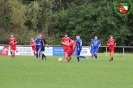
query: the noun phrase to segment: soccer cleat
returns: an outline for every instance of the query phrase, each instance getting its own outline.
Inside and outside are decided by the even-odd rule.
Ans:
[[[72,59],[70,56],[69,61]]]
[[[112,59],[113,61],[113,56]]]
[[[44,55],[45,61],[47,57]]]

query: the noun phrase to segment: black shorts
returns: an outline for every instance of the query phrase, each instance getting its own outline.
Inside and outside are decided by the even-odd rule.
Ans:
[[[42,46],[41,49],[41,51],[45,51],[45,47]]]

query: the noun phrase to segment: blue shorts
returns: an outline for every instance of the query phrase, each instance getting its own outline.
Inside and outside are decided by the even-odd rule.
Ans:
[[[99,49],[100,48],[93,48],[92,51],[92,53],[98,53]]]
[[[92,47],[90,50],[90,53],[94,52],[93,51]]]
[[[76,53],[78,55],[80,55],[81,49],[79,50],[77,50]]]
[[[40,49],[41,50],[42,47],[40,46],[38,47],[36,47],[36,51],[37,53]]]

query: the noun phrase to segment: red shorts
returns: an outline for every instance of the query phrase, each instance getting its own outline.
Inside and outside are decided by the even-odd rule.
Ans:
[[[13,45],[13,47],[11,44],[10,49],[12,50],[16,50],[16,46]]]
[[[74,50],[69,50],[66,52],[68,56],[69,58],[74,52]]]
[[[64,53],[65,52],[67,52],[69,48],[68,46],[63,46]]]
[[[114,48],[109,48],[109,52],[114,52]]]

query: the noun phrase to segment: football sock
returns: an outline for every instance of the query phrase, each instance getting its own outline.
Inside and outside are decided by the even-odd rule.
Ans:
[[[68,63],[68,57],[65,58]]]
[[[79,56],[79,58],[87,58],[84,56]]]
[[[41,53],[39,52],[38,58],[42,57],[41,56]]]
[[[77,59],[79,63],[80,61],[79,57],[78,56]]]
[[[36,58],[38,58],[38,51],[36,54]]]
[[[95,59],[97,59],[97,55],[95,55]]]
[[[42,59],[44,59],[44,54],[42,54]]]

